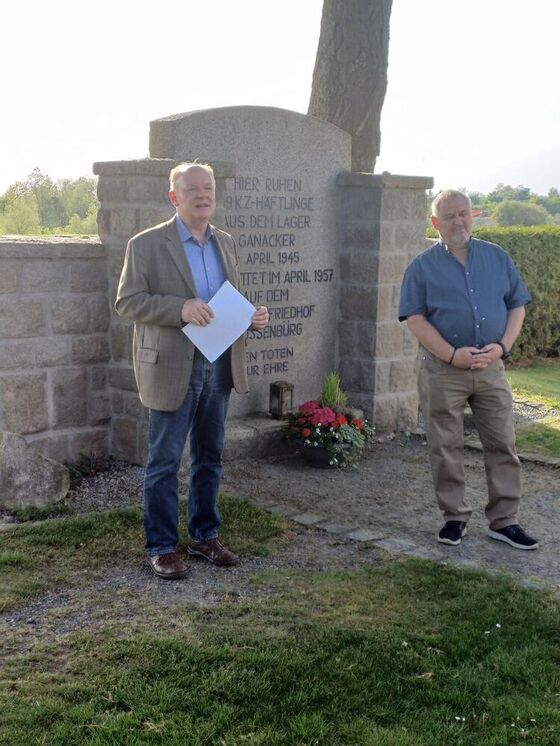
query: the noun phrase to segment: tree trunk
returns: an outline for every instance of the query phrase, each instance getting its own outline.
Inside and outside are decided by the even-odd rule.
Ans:
[[[373,172],[380,149],[380,118],[387,85],[388,48],[389,44],[389,24],[392,0],[324,0],[320,36],[315,66],[308,114],[333,123],[352,135],[352,171]]]

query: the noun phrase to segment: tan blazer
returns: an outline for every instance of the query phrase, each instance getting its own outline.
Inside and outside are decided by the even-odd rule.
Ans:
[[[161,411],[174,411],[180,407],[185,398],[191,374],[194,349],[192,342],[182,333],[181,309],[185,300],[197,297],[194,280],[175,224],[176,216],[169,221],[151,228],[131,238],[128,244],[114,307],[118,314],[134,322],[133,350],[135,375],[141,401],[144,406]],[[239,290],[238,259],[234,241],[230,235],[212,226],[221,257],[226,278]],[[245,334],[231,346],[231,362],[233,383],[237,392],[246,393],[248,389],[245,355]]]

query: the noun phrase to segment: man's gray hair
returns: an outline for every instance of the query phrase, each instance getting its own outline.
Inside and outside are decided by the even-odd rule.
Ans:
[[[214,172],[211,166],[206,163],[195,161],[190,162],[183,162],[172,169],[169,176],[170,189],[174,191],[176,182],[178,178],[192,168],[197,167],[204,169],[210,174],[213,183],[215,184]]]
[[[452,189],[447,189],[439,192],[434,199],[431,206],[431,212],[432,216],[438,217],[438,208],[441,201],[448,198],[453,197],[462,197],[468,204],[470,209],[472,209],[472,204],[470,199],[468,195],[458,190]]]

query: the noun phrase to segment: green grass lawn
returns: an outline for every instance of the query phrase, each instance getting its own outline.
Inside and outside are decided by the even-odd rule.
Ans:
[[[3,657],[0,684],[0,744],[107,745],[162,744],[166,746],[315,744],[389,746],[469,744],[476,746],[535,744],[556,746],[560,741],[560,601],[552,593],[519,588],[506,579],[422,561],[389,559],[357,572],[304,572],[270,571],[254,578],[255,595],[248,599],[226,594],[220,603],[204,607],[179,601],[163,610],[137,590],[130,591],[123,609],[112,598],[101,597],[81,571],[81,603],[99,614],[81,631],[27,641],[34,634],[26,623],[2,625]],[[130,511],[49,522],[43,527],[22,527],[0,537],[3,552],[15,559],[3,566],[8,575],[25,577],[31,564],[39,585],[22,597],[11,596],[12,610],[58,578],[62,584],[78,582],[69,565],[84,570],[91,561],[98,573],[141,536],[138,515]],[[266,551],[287,529],[281,520],[232,498],[222,501],[229,544],[241,552]]]
[[[508,380],[515,395],[539,403],[543,403],[555,408],[560,408],[560,360],[555,359],[548,361],[540,361],[528,367],[511,367],[506,370]]]
[[[515,398],[560,409],[560,360],[538,362],[528,367],[520,367],[508,368],[507,375]],[[529,452],[551,457],[560,458],[560,416],[548,418],[540,422],[519,427],[517,431],[517,447],[520,452]]]
[[[52,587],[70,586],[77,587],[101,575],[108,562],[124,557],[133,562],[142,562],[144,555],[144,537],[141,512],[136,508],[47,520],[37,527],[23,524],[16,530],[0,535],[0,571],[2,579],[0,586],[0,613],[29,600]],[[267,552],[270,541],[283,533],[283,523],[278,517],[255,508],[246,502],[220,496],[220,509],[224,523],[222,538],[243,553],[262,554]],[[179,551],[185,551],[185,543],[179,545]]]

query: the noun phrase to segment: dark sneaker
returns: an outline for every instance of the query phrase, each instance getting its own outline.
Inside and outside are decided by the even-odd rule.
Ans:
[[[455,521],[447,521],[438,534],[438,542],[449,545],[455,546],[461,543],[462,538],[466,533],[466,522],[460,521]]]
[[[233,565],[239,563],[239,557],[235,554],[223,546],[217,538],[204,541],[191,541],[187,549],[188,554],[197,557],[203,558],[216,565],[223,566]]]
[[[493,539],[505,542],[515,548],[523,550],[533,550],[538,548],[538,541],[530,536],[518,525],[514,524],[500,529],[489,529],[488,536]]]
[[[148,561],[152,569],[157,576],[166,579],[177,579],[185,577],[188,571],[186,563],[174,552],[162,555],[152,556],[148,556]]]

